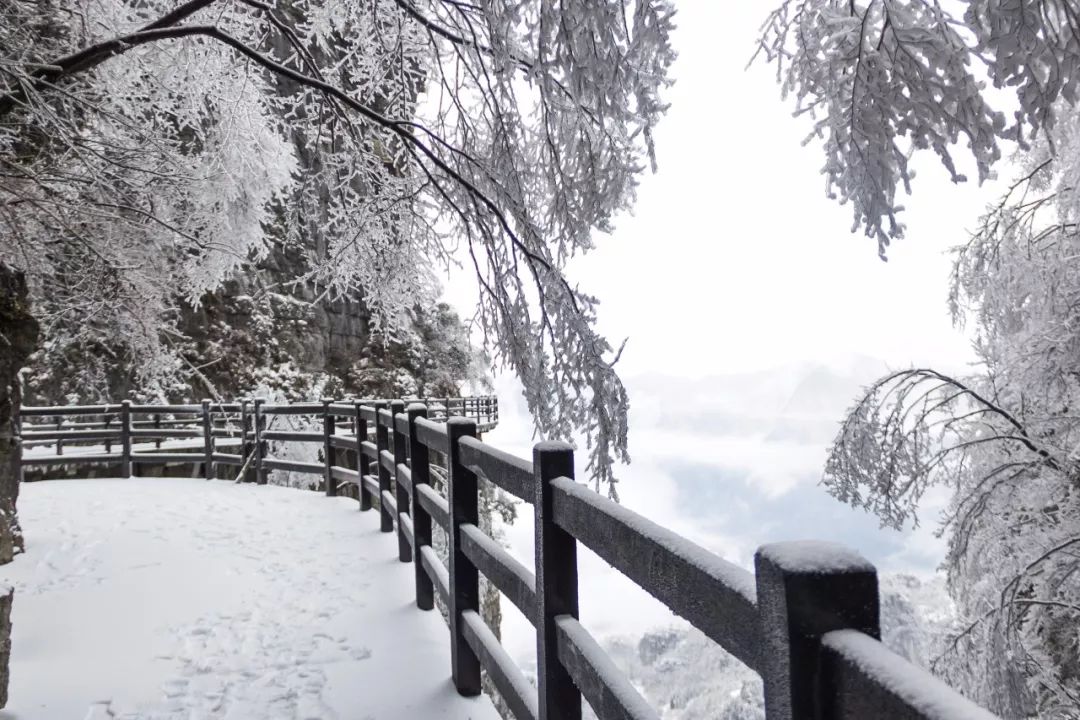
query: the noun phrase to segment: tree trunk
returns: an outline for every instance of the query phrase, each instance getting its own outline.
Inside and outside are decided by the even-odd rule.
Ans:
[[[11,614],[14,590],[11,586],[0,583],[0,708],[6,707],[8,696],[9,674],[9,665],[11,646]]]
[[[38,324],[30,312],[25,275],[0,261],[0,564],[11,563],[15,554],[23,550],[23,539],[16,512],[16,504],[21,476],[21,441],[18,436],[18,418],[21,401],[21,386],[18,374],[38,344]],[[0,708],[6,706],[8,686],[11,643],[11,612],[14,591],[11,587],[0,588]]]
[[[18,411],[21,403],[21,387],[18,374],[38,344],[38,323],[30,312],[25,275],[0,261],[0,564],[10,563],[16,553],[23,551],[23,542],[16,512],[16,504],[21,476],[21,443],[17,436]]]

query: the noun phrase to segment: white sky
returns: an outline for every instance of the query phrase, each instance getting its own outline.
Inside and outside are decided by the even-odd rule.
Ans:
[[[806,361],[839,362],[854,352],[880,358],[897,367],[919,362],[951,367],[969,361],[969,342],[952,328],[945,305],[949,261],[946,251],[963,240],[994,188],[952,184],[933,158],[926,158],[907,204],[908,237],[892,246],[889,263],[879,261],[873,240],[850,233],[851,211],[824,197],[823,153],[818,145],[801,146],[809,121],[791,118],[792,103],[781,101],[772,68],[760,64],[746,70],[759,25],[772,3],[678,2],[676,46],[680,55],[672,73],[677,82],[667,95],[672,107],[656,133],[660,171],[643,179],[634,215],[621,219],[612,237],[598,237],[598,249],[575,263],[570,275],[601,300],[600,327],[614,344],[629,336],[621,367],[624,378],[648,371],[690,377]],[[469,277],[450,277],[447,290],[449,300],[469,315],[474,301]]]

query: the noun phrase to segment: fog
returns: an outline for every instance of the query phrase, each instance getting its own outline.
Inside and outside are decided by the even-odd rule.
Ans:
[[[886,573],[904,572],[931,576],[943,557],[943,542],[935,537],[937,509],[946,498],[933,494],[923,508],[924,525],[899,531],[881,528],[877,518],[835,501],[819,483],[826,453],[845,407],[885,365],[859,357],[844,371],[815,364],[798,364],[747,374],[718,375],[695,380],[651,374],[626,378],[634,403],[631,413],[633,460],[618,471],[620,500],[626,506],[735,563],[752,569],[754,549],[767,542],[798,539],[833,540],[856,548]],[[657,627],[679,622],[669,611],[588,551],[581,550],[582,621],[598,636],[636,635]],[[530,457],[533,438],[530,419],[512,379],[504,377],[499,380],[500,424],[484,440],[524,457]],[[504,643],[524,667],[531,663],[535,639],[531,626],[509,602],[504,602]],[[501,529],[512,553],[531,567],[533,547],[532,506],[521,504],[517,522]],[[578,473],[584,473],[584,461],[579,454]],[[699,392],[687,393],[690,384]]]

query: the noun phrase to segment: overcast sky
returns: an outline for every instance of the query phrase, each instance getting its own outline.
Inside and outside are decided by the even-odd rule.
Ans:
[[[614,235],[598,237],[598,248],[570,268],[572,277],[601,299],[600,327],[614,343],[629,336],[621,370],[625,377],[648,372],[693,376],[745,370],[809,360],[830,363],[856,352],[880,358],[895,366],[928,362],[952,368],[970,358],[968,341],[951,327],[946,308],[948,249],[963,241],[994,188],[952,184],[933,158],[926,158],[904,215],[909,236],[892,247],[888,264],[878,260],[874,241],[850,232],[851,211],[824,197],[823,154],[818,145],[800,146],[809,128],[807,119],[791,117],[792,104],[781,100],[772,69],[760,63],[746,70],[760,24],[771,3],[678,2],[675,83],[667,96],[672,106],[657,132],[659,171],[644,178],[634,214],[620,219]],[[474,303],[468,277],[448,281],[448,297],[467,314]]]

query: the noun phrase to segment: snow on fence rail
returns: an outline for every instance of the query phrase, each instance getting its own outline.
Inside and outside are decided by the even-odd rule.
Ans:
[[[363,510],[379,507],[381,530],[397,533],[399,561],[414,563],[417,608],[433,610],[437,593],[449,612],[452,681],[461,695],[479,695],[483,669],[519,720],[581,720],[583,697],[601,720],[659,718],[578,620],[577,545],[588,547],[762,676],[768,720],[841,720],[873,718],[924,720],[983,720],[995,717],[881,645],[876,568],[856,553],[831,543],[775,543],[758,549],[752,574],[575,482],[573,449],[562,443],[537,443],[530,463],[479,441],[477,417],[453,416],[449,402],[434,414],[425,404],[401,402],[332,402],[271,406],[258,402],[237,404],[243,452],[235,457],[217,454],[209,441],[202,456],[210,478],[214,462],[239,463],[239,458],[253,456],[255,467],[247,477],[263,483],[269,468],[321,474],[329,497],[346,487],[354,491]],[[480,530],[478,481],[481,477],[534,507],[535,566],[528,569]],[[481,573],[521,610],[537,630],[537,688],[530,684],[480,616],[479,577]],[[323,463],[301,463],[268,457],[264,451],[270,439],[323,443]],[[266,418],[275,414],[315,415],[322,418],[323,432],[277,432],[267,429]],[[123,467],[167,455],[130,452],[132,406],[119,408],[129,430],[121,434]],[[450,562],[446,566],[431,546],[434,524],[447,532]],[[445,458],[447,496],[440,494],[432,467]],[[205,437],[213,439],[214,411],[199,406]],[[491,421],[494,398],[452,409],[474,408]],[[54,416],[58,408],[26,408],[23,415]],[[90,414],[81,407],[67,414]]]

